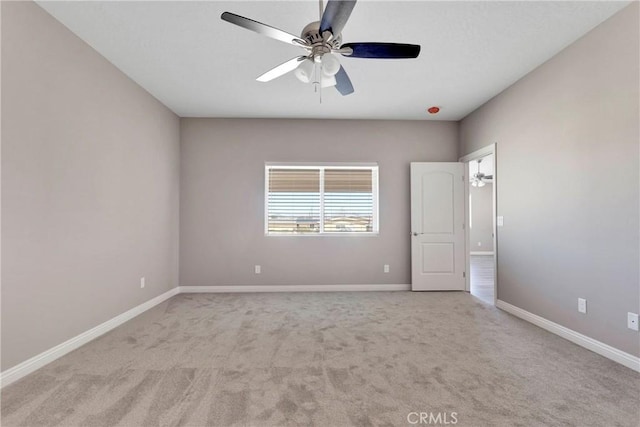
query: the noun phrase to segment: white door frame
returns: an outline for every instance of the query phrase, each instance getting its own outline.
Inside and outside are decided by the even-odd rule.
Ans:
[[[468,176],[468,170],[469,162],[473,160],[477,160],[493,153],[494,166],[493,175],[493,216],[492,220],[493,244],[494,282],[494,306],[498,298],[498,280],[497,261],[498,253],[496,220],[497,216],[497,162],[496,143],[493,143],[460,158],[459,161],[465,163],[465,176]],[[467,225],[465,229],[466,255],[465,253],[466,263],[466,291],[470,292],[470,234],[470,229]],[[465,188],[465,223],[469,224],[470,219],[469,194],[470,192],[469,187],[470,185],[467,177]]]

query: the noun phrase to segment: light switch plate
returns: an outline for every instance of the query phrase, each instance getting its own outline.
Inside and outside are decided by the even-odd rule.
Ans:
[[[255,274],[261,274],[261,266],[259,265],[255,265],[254,271],[255,269]]]
[[[504,217],[502,216],[497,216],[497,225],[498,227],[502,227],[504,224]]]
[[[628,312],[628,328],[637,331],[639,330],[638,320],[639,322],[638,314],[634,313]]]
[[[586,314],[587,310],[587,304],[586,299],[580,298],[578,298],[578,311],[581,313]]]

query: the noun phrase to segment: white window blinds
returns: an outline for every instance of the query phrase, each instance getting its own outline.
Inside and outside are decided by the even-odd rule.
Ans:
[[[324,232],[372,232],[374,223],[373,212],[372,169],[326,169],[324,175]]]
[[[301,165],[266,165],[265,206],[266,210],[265,227],[267,234],[301,235],[338,234],[373,234],[378,232],[377,201],[378,167],[374,165],[347,164],[338,166],[333,164],[325,166]]]
[[[267,233],[320,233],[320,171],[309,169],[292,169],[270,168],[268,172],[267,215]]]

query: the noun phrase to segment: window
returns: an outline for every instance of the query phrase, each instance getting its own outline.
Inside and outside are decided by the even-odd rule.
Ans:
[[[378,233],[378,164],[272,164],[268,163],[265,167],[265,231],[267,235],[298,235],[347,234],[362,235]]]

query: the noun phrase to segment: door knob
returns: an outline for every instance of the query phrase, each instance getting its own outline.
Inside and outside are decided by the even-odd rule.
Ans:
[[[419,233],[415,232],[413,232],[412,235],[414,236],[418,236]]]

